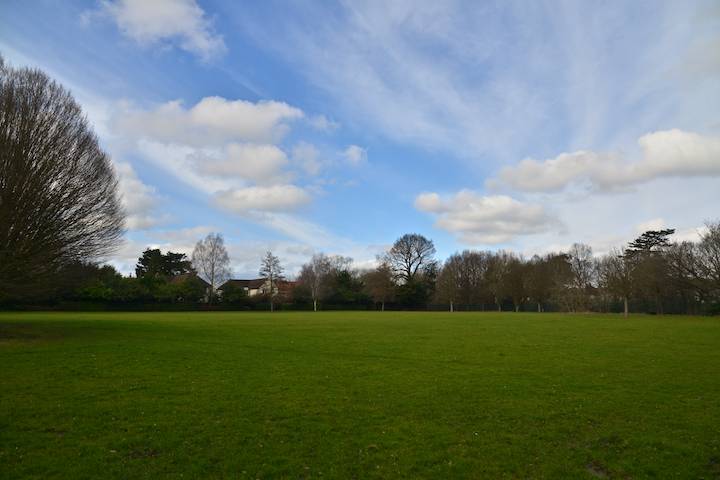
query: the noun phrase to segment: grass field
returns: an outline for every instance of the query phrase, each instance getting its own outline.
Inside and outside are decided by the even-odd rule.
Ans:
[[[493,313],[279,313],[0,313],[0,478],[552,478],[720,478],[720,318],[577,315]]]

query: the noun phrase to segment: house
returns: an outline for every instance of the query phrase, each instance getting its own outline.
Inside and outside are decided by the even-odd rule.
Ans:
[[[223,288],[228,285],[232,285],[237,288],[244,290],[249,297],[268,294],[270,291],[269,281],[265,279],[230,279],[218,288],[218,293],[221,297]],[[293,290],[297,282],[284,280],[280,280],[275,282],[274,292],[276,296],[283,298],[290,298]]]
[[[221,296],[224,287],[231,285],[246,292],[249,298],[250,297],[265,293],[265,289],[266,279],[231,279],[226,281],[223,285],[218,288],[218,292]]]
[[[167,282],[174,284],[180,284],[186,281],[191,279],[199,281],[205,288],[209,288],[210,284],[195,273],[184,273],[182,274],[174,275],[169,277]]]
[[[187,282],[193,282],[197,284],[198,290],[204,291],[204,294],[198,300],[203,303],[207,303],[209,299],[211,288],[210,284],[192,271],[191,273],[185,273],[172,276],[168,278],[168,283],[175,285],[180,285],[187,284]]]

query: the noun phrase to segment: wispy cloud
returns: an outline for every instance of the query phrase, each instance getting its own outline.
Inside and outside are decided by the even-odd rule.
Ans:
[[[82,17],[82,21],[87,24],[108,17],[113,20],[124,35],[143,45],[176,45],[180,48],[196,55],[206,61],[223,54],[227,49],[222,37],[214,32],[211,21],[201,7],[193,0],[102,0],[98,9],[85,12]]]
[[[593,8],[573,2],[508,2],[486,5],[457,2],[352,2],[339,9],[321,12],[305,2],[272,27],[249,14],[235,19],[263,48],[270,48],[306,74],[309,81],[328,92],[352,122],[404,143],[447,151],[460,158],[498,165],[534,151],[610,148],[659,127],[689,129],[709,121],[708,109],[683,100],[690,85],[697,87],[697,78],[668,74],[689,56],[691,39],[712,27],[699,25],[695,10],[670,2],[656,2],[650,10],[643,4],[604,4]],[[708,84],[700,89],[717,105],[719,100]],[[671,116],[682,120],[679,125],[657,125]],[[322,16],[322,24],[312,20]]]

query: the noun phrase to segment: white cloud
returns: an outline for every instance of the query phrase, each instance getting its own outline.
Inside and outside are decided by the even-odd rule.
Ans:
[[[232,188],[236,181],[229,178],[219,178],[203,174],[202,169],[198,169],[198,163],[210,156],[218,156],[223,153],[217,149],[204,150],[177,144],[169,144],[143,139],[136,143],[137,152],[147,161],[151,162],[186,184],[204,193],[211,194],[217,191]]]
[[[543,233],[558,227],[559,221],[548,214],[541,205],[525,203],[504,195],[492,196],[482,196],[470,190],[461,190],[454,195],[444,198],[436,193],[423,193],[416,198],[415,207],[419,210],[437,216],[436,226],[458,236],[463,243],[472,244],[495,244],[508,242],[519,236]]]
[[[308,175],[315,175],[319,174],[322,166],[322,164],[319,158],[319,152],[315,146],[306,142],[301,142],[293,147],[292,156],[293,161],[303,169]]]
[[[98,11],[86,12],[81,18],[86,24],[97,16],[110,16],[124,35],[143,45],[176,44],[182,49],[198,56],[204,60],[209,60],[225,52],[226,48],[222,37],[214,32],[211,21],[206,17],[205,13],[194,0],[105,0]]]
[[[156,248],[166,251],[171,251],[179,253],[184,253],[189,257],[194,249],[195,243],[209,233],[218,230],[208,226],[195,226],[186,228],[163,230],[156,230],[141,232],[134,232],[129,238],[125,238],[120,247],[107,261],[123,274],[133,274],[136,263],[143,251],[148,248]]]
[[[468,8],[465,2],[395,1],[391,2],[347,2],[331,11],[306,1],[287,7],[287,15],[274,18],[271,26],[261,12],[241,11],[233,18],[262,47],[284,57],[312,83],[332,96],[342,121],[406,144],[450,152],[473,165],[481,176],[492,166],[531,154],[545,159],[551,151],[600,150],[626,144],[646,132],[678,126],[687,130],[706,131],[717,123],[720,98],[717,94],[717,68],[702,68],[703,75],[688,73],[687,62],[695,51],[703,54],[702,61],[717,58],[712,47],[717,44],[717,15],[702,12],[698,2],[620,3],[590,7],[577,2],[534,2],[531,6],[515,2],[492,2],[482,8]]]
[[[340,127],[339,123],[329,119],[324,115],[320,114],[311,117],[308,121],[310,125],[314,128],[318,130],[327,132],[331,132]]]
[[[517,166],[505,167],[499,172],[499,179],[491,179],[486,182],[487,187],[496,188],[504,184],[516,189],[529,192],[561,190],[571,182],[588,174],[597,166],[617,166],[613,156],[604,156],[591,152],[579,151],[572,153],[563,153],[554,158],[539,162],[533,159],[524,159]]]
[[[155,188],[145,184],[140,180],[132,167],[129,163],[121,162],[115,162],[114,164],[118,177],[118,185],[122,203],[126,213],[126,227],[130,230],[142,230],[150,228],[157,225],[160,220],[154,212],[154,210],[158,202],[158,197]]]
[[[350,145],[344,150],[343,154],[346,160],[349,164],[353,166],[357,166],[363,163],[367,160],[367,151],[363,148],[356,145]]]
[[[291,238],[309,240],[306,233],[320,228],[309,222],[304,222],[287,214],[312,201],[312,187],[294,184],[297,169],[301,169],[310,175],[317,175],[323,166],[317,148],[306,142],[298,142],[292,150],[292,160],[278,142],[289,129],[291,121],[305,117],[303,112],[282,102],[267,101],[254,103],[241,100],[230,100],[218,97],[206,97],[190,108],[184,107],[180,101],[167,102],[155,108],[144,110],[124,104],[114,115],[111,123],[116,140],[125,150],[132,151],[194,189],[208,196],[211,205],[242,216],[244,220],[263,225]]]
[[[279,147],[272,145],[267,145],[231,143],[226,147],[223,158],[209,158],[198,161],[198,169],[207,174],[221,177],[234,176],[262,183],[274,181],[281,179],[287,179],[287,175],[282,175],[282,170],[289,163],[286,154]]]
[[[233,212],[294,210],[297,205],[304,204],[311,199],[306,189],[290,184],[293,178],[287,154],[275,142],[279,141],[289,128],[287,122],[304,116],[303,112],[282,102],[264,101],[255,103],[242,100],[230,100],[219,97],[205,97],[192,107],[186,109],[180,101],[171,101],[149,110],[141,110],[125,104],[113,117],[113,132],[140,155],[192,187],[213,197],[217,204]],[[304,154],[302,167],[311,172],[319,169],[315,152],[311,147],[299,150]]]
[[[489,181],[487,185],[491,187],[506,185],[518,190],[529,192],[540,192],[559,191],[573,184],[588,184],[594,189],[605,191],[632,186],[665,177],[679,177],[677,178],[720,176],[720,138],[705,136],[694,133],[674,129],[646,134],[638,139],[638,143],[642,152],[642,158],[635,162],[629,162],[620,154],[585,152],[564,153],[554,158],[543,161],[528,159],[521,161],[518,165],[504,168],[499,172],[499,179]]]
[[[217,231],[216,227],[202,225],[192,227],[169,230],[163,230],[152,233],[153,245],[169,249],[173,251],[190,254],[196,243],[207,235],[212,232]]]
[[[152,110],[145,111],[128,107],[115,117],[115,126],[118,131],[137,137],[146,137],[166,143],[179,143],[196,146],[217,145],[231,140],[260,143],[276,143],[288,130],[287,122],[304,117],[302,111],[283,102],[271,101],[260,101],[256,103],[243,100],[230,100],[220,97],[215,96],[204,98],[191,108],[184,108],[181,101],[177,100],[165,103]]]
[[[690,227],[675,229],[675,233],[669,238],[673,242],[677,242],[690,241],[695,242],[699,241],[702,234],[707,231],[707,226],[701,226],[699,227]],[[667,223],[663,218],[654,218],[636,225],[635,229],[636,237],[647,231],[656,231],[668,228],[670,228]]]
[[[303,189],[294,185],[286,184],[287,185],[255,186],[218,192],[215,196],[216,203],[226,209],[240,214],[256,211],[282,211],[293,210],[310,202],[311,196]]]
[[[686,241],[695,242],[699,242],[702,236],[706,234],[708,230],[706,226],[702,226],[698,227],[693,227],[687,228],[677,229],[675,233],[672,235],[671,240],[675,242],[682,242]]]
[[[666,224],[665,220],[662,218],[654,218],[649,220],[642,222],[636,225],[635,231],[638,235],[643,233],[647,231],[653,230],[657,231],[665,228]]]

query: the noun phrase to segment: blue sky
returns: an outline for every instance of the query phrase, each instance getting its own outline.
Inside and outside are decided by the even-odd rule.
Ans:
[[[72,89],[116,165],[129,219],[125,244],[110,261],[127,273],[146,245],[190,252],[195,241],[212,230],[225,234],[236,276],[254,276],[263,251],[274,249],[291,273],[315,251],[348,255],[360,266],[370,266],[376,256],[403,232],[419,232],[435,240],[440,258],[462,248],[512,249],[526,255],[565,248],[577,240],[590,244],[598,254],[628,241],[646,228],[675,227],[678,239],[693,239],[705,221],[720,217],[720,8],[717,2],[558,2],[290,2],[172,1],[32,2],[11,0],[0,3],[0,53],[14,66],[37,66]]]

